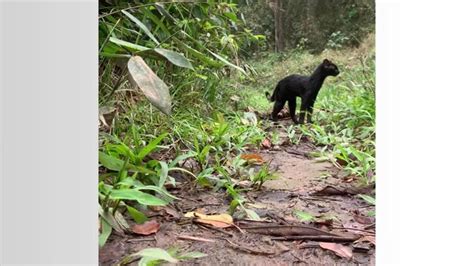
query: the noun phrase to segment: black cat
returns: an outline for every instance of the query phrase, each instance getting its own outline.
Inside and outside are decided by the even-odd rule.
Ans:
[[[299,123],[304,123],[306,113],[308,113],[307,120],[308,123],[312,123],[311,119],[314,103],[321,87],[324,81],[327,76],[337,76],[339,73],[338,67],[329,60],[325,59],[315,70],[311,76],[293,75],[288,76],[279,81],[271,97],[267,91],[266,94],[271,102],[275,101],[274,107],[271,116],[272,121],[276,121],[278,113],[282,110],[286,102],[288,102],[291,117],[294,123],[298,123],[295,112],[296,106],[296,97],[301,97],[302,100],[300,112]]]

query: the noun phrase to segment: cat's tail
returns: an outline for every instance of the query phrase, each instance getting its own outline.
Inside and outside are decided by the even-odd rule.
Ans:
[[[273,95],[269,95],[271,94],[269,92],[265,92],[266,98],[271,102],[275,101],[274,100]]]
[[[277,86],[274,91],[272,95],[270,97],[270,93],[269,92],[265,92],[266,97],[270,102],[274,102],[275,100],[275,95],[277,91],[279,86],[277,84]]]

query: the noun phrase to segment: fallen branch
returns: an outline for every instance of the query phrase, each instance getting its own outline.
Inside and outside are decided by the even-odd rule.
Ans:
[[[375,230],[375,225],[377,224],[374,223],[372,224],[371,224],[365,227],[364,229],[370,229],[374,228]]]
[[[329,236],[338,236],[338,235],[322,230],[312,227],[307,226],[287,225],[267,225],[265,226],[259,226],[241,227],[244,229],[253,233],[276,236],[301,236],[301,235],[305,236],[309,235],[316,236],[320,235]]]
[[[273,240],[311,240],[329,242],[351,242],[355,241],[360,237],[350,237],[338,236],[320,235],[316,236],[310,235],[308,236],[295,236],[277,237],[270,238]]]
[[[375,235],[375,232],[362,229],[353,228],[349,227],[332,227],[332,229],[350,230],[355,231],[359,231]]]

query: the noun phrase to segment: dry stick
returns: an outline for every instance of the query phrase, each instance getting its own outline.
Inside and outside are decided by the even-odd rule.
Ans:
[[[332,227],[332,229],[339,229],[348,230],[359,231],[369,233],[375,235],[375,232],[361,229],[354,228],[348,227]]]
[[[325,202],[338,201],[342,201],[341,199],[333,198],[330,197],[332,196],[327,196],[319,195],[316,197],[306,197],[308,196],[299,197],[300,199],[305,200],[323,201]],[[336,196],[340,196],[338,195],[333,195]]]
[[[300,245],[299,244],[298,249],[311,248],[316,248],[320,247],[319,244],[311,243],[305,243]]]
[[[277,237],[273,237],[270,239],[275,240],[314,240],[318,241],[335,242],[352,242],[358,239],[358,238],[351,237],[333,236],[322,235],[318,236],[311,235],[307,236],[295,236]]]
[[[290,234],[289,236],[295,235],[291,231],[295,231],[299,234],[301,234],[301,231],[305,231],[305,234],[309,234],[313,233],[313,237],[316,232],[318,236],[319,235],[324,236],[330,237],[328,236],[341,237],[339,235],[319,229],[314,227],[297,225],[270,225],[266,226],[254,226],[242,227],[245,229],[255,233],[259,233],[264,232],[263,234],[271,235],[275,235],[275,232],[280,234],[281,236],[281,233]],[[308,230],[312,232],[308,233]],[[277,231],[272,231],[275,230]],[[288,232],[290,233],[285,233]]]
[[[210,242],[212,243],[216,241],[213,239],[209,239],[197,237],[190,236],[184,235],[180,235],[179,234],[178,239],[185,240],[191,240],[205,242]]]
[[[371,224],[365,227],[364,229],[375,228],[375,224],[376,225],[374,222],[373,224]]]
[[[245,233],[241,228],[236,225],[237,224],[232,223],[232,225],[238,229],[242,234],[246,234]]]
[[[211,226],[208,226],[204,224],[198,224],[199,227],[209,230],[211,230],[211,229],[222,233],[227,235],[233,237],[233,234],[225,231],[219,228]]]

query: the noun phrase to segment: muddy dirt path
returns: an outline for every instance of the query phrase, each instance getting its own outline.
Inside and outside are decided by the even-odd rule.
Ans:
[[[181,262],[184,265],[288,265],[292,264],[313,265],[375,265],[375,219],[367,216],[368,211],[374,211],[374,208],[353,194],[358,192],[357,182],[343,176],[341,171],[328,162],[320,162],[307,156],[308,152],[316,150],[317,146],[304,139],[297,145],[291,145],[285,132],[281,127],[276,126],[271,129],[280,133],[280,143],[274,143],[272,148],[253,152],[260,154],[266,162],[270,162],[270,169],[276,172],[279,178],[265,182],[260,191],[252,190],[242,193],[249,202],[245,205],[256,212],[265,222],[234,221],[242,228],[243,232],[233,228],[215,230],[190,222],[183,222],[183,216],[186,212],[198,210],[203,213],[226,213],[230,200],[223,191],[213,192],[207,189],[191,189],[186,184],[171,192],[184,200],[177,201],[171,206],[148,213],[162,225],[156,235],[146,236],[127,235],[123,236],[113,234],[106,245],[100,250],[100,265],[116,265],[125,256],[145,248],[156,247],[165,249],[176,247],[183,252],[199,251],[208,254],[208,257]],[[334,244],[326,244],[319,240],[276,240],[275,234],[269,235],[268,228],[276,228],[281,233],[289,235],[282,227],[290,225],[316,228],[334,234],[360,240]],[[316,217],[316,221],[303,223],[296,218],[295,211],[303,211]],[[180,236],[189,236],[207,239],[214,242],[205,242],[179,239]],[[267,228],[258,230],[246,229],[249,227]],[[288,125],[290,121],[281,121],[280,125]],[[329,249],[320,247],[329,245]],[[136,261],[129,265],[137,265]]]

